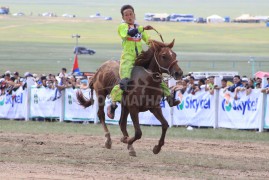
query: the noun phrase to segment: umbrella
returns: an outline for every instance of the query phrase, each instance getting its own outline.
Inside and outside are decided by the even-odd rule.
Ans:
[[[257,77],[261,78],[265,77],[269,77],[269,72],[268,72],[259,71],[255,73],[255,77],[257,78]]]

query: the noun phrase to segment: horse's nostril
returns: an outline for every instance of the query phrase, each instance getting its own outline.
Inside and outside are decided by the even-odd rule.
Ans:
[[[177,78],[181,75],[177,72],[174,73],[176,74],[174,74],[176,78]]]

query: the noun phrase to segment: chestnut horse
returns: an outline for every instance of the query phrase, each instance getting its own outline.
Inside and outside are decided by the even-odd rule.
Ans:
[[[121,115],[119,124],[123,135],[121,141],[128,144],[129,154],[134,157],[136,154],[132,145],[135,141],[141,138],[142,134],[139,123],[138,114],[139,112],[143,112],[148,110],[155,115],[156,118],[161,122],[162,128],[162,134],[158,144],[154,147],[153,152],[155,154],[159,153],[164,143],[165,136],[167,129],[169,126],[162,113],[160,102],[163,96],[163,93],[160,85],[163,80],[161,74],[166,73],[176,79],[180,79],[183,73],[177,63],[176,55],[172,50],[175,41],[167,44],[153,40],[151,40],[149,49],[147,51],[143,51],[137,58],[126,91],[124,91],[121,103],[122,107]],[[105,99],[110,93],[114,85],[118,84],[120,80],[119,75],[119,62],[115,61],[108,61],[101,65],[101,66],[90,82],[91,94],[93,94],[93,90],[95,90],[98,101],[98,116],[104,128],[106,140],[105,145],[107,149],[111,148],[112,142],[110,136],[110,134],[105,122],[105,115],[104,111]],[[87,107],[93,104],[93,97],[91,96],[90,100],[86,99],[83,95],[81,91],[77,91],[77,99],[82,106]],[[127,115],[130,114],[135,129],[135,133],[134,137],[129,138],[129,136],[126,128],[127,124]]]

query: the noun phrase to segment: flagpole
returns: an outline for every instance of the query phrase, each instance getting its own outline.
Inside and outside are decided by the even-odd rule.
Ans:
[[[76,38],[76,48],[75,46],[76,50],[76,54],[77,54],[78,40],[79,37],[80,39],[80,35],[78,34],[74,34],[73,33],[72,38]]]
[[[74,63],[73,65],[72,72],[73,74],[75,69],[77,71],[78,70],[79,72],[78,61],[78,47],[77,49],[78,45],[78,38],[80,38],[80,35],[78,34],[74,34],[73,33],[72,38],[76,38],[76,42],[75,51],[76,49]]]

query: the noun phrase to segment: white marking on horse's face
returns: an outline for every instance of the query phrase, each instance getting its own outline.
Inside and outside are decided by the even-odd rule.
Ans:
[[[171,55],[171,58],[173,54],[171,50],[169,50],[169,54]]]

